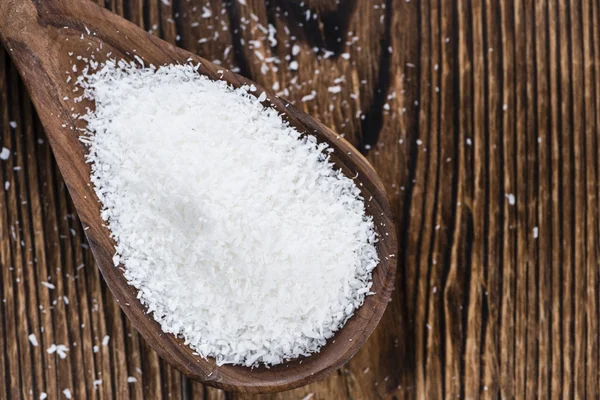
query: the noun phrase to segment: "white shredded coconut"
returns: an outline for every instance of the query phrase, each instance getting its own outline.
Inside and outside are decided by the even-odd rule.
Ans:
[[[37,347],[39,343],[38,342],[35,333],[34,335],[33,333],[29,335],[28,338],[30,342],[33,346]]]
[[[67,346],[61,344],[57,345],[53,344],[46,350],[48,354],[54,354],[54,353],[58,354],[61,359],[65,359],[69,350]]]
[[[72,397],[72,395],[70,389],[66,388],[68,389],[64,389],[63,392],[64,396],[68,399],[71,399]]]
[[[218,364],[271,365],[316,352],[344,325],[371,292],[371,273],[379,261],[375,247],[376,237],[372,220],[365,212],[365,204],[356,185],[329,161],[329,148],[309,135],[303,135],[286,124],[274,109],[263,107],[264,93],[250,93],[250,87],[235,89],[220,81],[212,81],[196,72],[197,67],[187,65],[141,68],[132,64],[109,62],[92,74],[81,75],[78,82],[84,89],[84,97],[95,100],[95,110],[84,116],[90,132],[81,139],[90,146],[88,158],[92,165],[92,181],[103,207],[102,214],[115,240],[117,258],[125,267],[125,278],[138,289],[138,297],[166,332],[181,336],[190,347],[203,357],[215,357]]]
[[[55,289],[55,285],[51,283],[43,281],[39,282],[44,286],[51,290]]]
[[[310,101],[316,98],[316,91],[313,90],[309,95],[306,95],[302,97],[301,101],[303,102]]]
[[[2,149],[0,151],[0,159],[5,161],[9,159],[10,155],[10,151],[8,148],[2,147]]]
[[[510,193],[506,194],[505,195],[506,199],[507,198],[509,205],[515,205],[516,201],[514,194]]]

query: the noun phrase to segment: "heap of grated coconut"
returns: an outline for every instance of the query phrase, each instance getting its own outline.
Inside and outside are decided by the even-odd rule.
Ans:
[[[259,103],[266,97],[250,86],[235,90],[222,81],[212,81],[197,73],[197,67],[186,65],[138,68],[132,64],[109,62],[94,71],[85,71],[78,81],[84,89],[84,97],[95,101],[95,109],[83,117],[88,123],[88,133],[81,139],[88,144],[94,186],[103,207],[102,214],[116,242],[115,264],[124,263],[126,280],[138,290],[138,297],[166,332],[181,336],[189,346],[203,357],[215,357],[218,364],[271,365],[317,352],[362,304],[371,287],[371,273],[378,263],[374,226],[355,183],[333,167],[328,157],[329,149],[311,136],[303,135],[283,121],[276,111]]]

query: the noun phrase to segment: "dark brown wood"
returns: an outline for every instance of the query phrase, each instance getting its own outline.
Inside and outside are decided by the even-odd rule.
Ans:
[[[37,398],[42,390],[52,399],[61,398],[67,384],[75,394],[74,370],[82,369],[87,398],[209,399],[327,400],[332,399],[518,398],[598,398],[600,391],[600,280],[599,253],[600,1],[516,0],[306,0],[245,0],[144,0],[96,0],[98,4],[116,12],[155,35],[242,74],[270,89],[277,82],[288,100],[346,138],[366,156],[384,182],[395,218],[399,241],[397,285],[380,324],[359,352],[342,368],[322,380],[291,391],[260,396],[225,392],[186,379],[166,364],[133,329],[101,279],[77,218],[68,217],[74,210],[28,96],[9,57],[0,47],[0,145],[19,153],[0,165],[0,398]],[[65,294],[84,325],[77,339],[72,326],[67,308],[56,310],[52,303]],[[46,353],[49,344],[80,340],[64,360]],[[79,268],[73,292],[62,264],[70,261]],[[261,56],[279,56],[278,70],[261,70]],[[51,275],[52,282],[63,281],[60,291],[47,289],[39,284]],[[273,47],[263,29],[270,23],[275,27],[277,44]],[[323,38],[338,32],[347,37],[339,47]],[[342,92],[335,97],[326,90],[341,78]],[[35,333],[41,345],[31,347],[24,333]],[[294,44],[300,46],[301,54],[286,59]],[[124,386],[121,381],[131,375],[139,380]],[[112,335],[108,346],[101,346],[103,335]],[[26,245],[17,247],[12,229]],[[296,72],[288,67],[293,59],[300,65]],[[124,353],[126,362],[117,362],[116,353]],[[302,101],[314,89],[316,99]],[[63,221],[76,231],[70,236]],[[18,122],[14,130],[7,121]]]
[[[88,1],[59,0],[31,1],[1,0],[0,7],[5,11],[0,16],[0,38],[18,68],[38,113],[99,269],[117,303],[110,301],[107,333],[114,345],[109,355],[111,362],[120,365],[127,362],[124,325],[118,310],[117,302],[136,329],[161,357],[189,377],[219,388],[244,392],[264,392],[285,390],[307,384],[325,376],[339,368],[355,354],[377,325],[391,297],[397,260],[396,234],[389,201],[381,180],[364,156],[348,142],[328,128],[258,84],[258,93],[265,91],[268,97],[267,103],[276,109],[301,132],[313,134],[333,148],[332,161],[348,175],[355,178],[367,202],[367,213],[372,215],[380,238],[377,247],[381,260],[373,275],[373,291],[377,294],[367,297],[361,308],[318,354],[270,368],[260,367],[252,369],[238,366],[216,366],[214,360],[204,360],[183,344],[183,340],[164,333],[136,298],[136,290],[127,284],[121,269],[113,266],[114,245],[101,219],[99,205],[89,179],[89,165],[85,161],[86,148],[79,140],[82,121],[72,117],[73,113],[83,114],[90,104],[72,100],[77,96],[75,78],[85,67],[85,60],[78,60],[78,56],[100,62],[114,58],[157,65],[182,62],[200,63],[199,72],[213,79],[223,79],[235,87],[254,83],[187,51],[175,47],[149,34],[130,22]],[[90,388],[85,388],[85,371],[72,365],[82,365],[84,356],[78,348],[71,348],[69,360],[61,372],[60,386],[69,388],[76,398],[84,397]],[[62,297],[54,307],[54,314],[70,323],[55,325],[55,335],[63,343],[82,341],[80,317],[75,308],[66,306]],[[62,266],[51,274],[56,290],[77,301],[77,293],[73,279],[60,280],[59,273],[69,278],[77,272],[74,257],[60,257],[51,264]],[[25,299],[22,292],[17,292],[17,336],[27,336],[26,323]],[[72,248],[71,224],[68,218],[56,222],[63,248]],[[113,390],[125,398],[131,396],[127,374],[115,374]],[[21,363],[21,387],[28,392],[32,386],[29,363]],[[169,369],[164,377],[169,392],[180,392],[179,377]],[[16,265],[22,264],[20,231],[12,245]],[[68,214],[66,199],[60,196],[56,211],[62,215]],[[19,352],[26,354],[31,350],[28,343],[19,341]],[[167,25],[165,36],[172,37],[172,25]],[[19,271],[16,279],[24,280]]]

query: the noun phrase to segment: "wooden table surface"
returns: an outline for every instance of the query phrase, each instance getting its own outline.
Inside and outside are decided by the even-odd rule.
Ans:
[[[153,33],[268,86],[349,139],[364,152],[384,180],[395,212],[400,243],[398,276],[394,296],[379,327],[353,360],[326,380],[295,390],[259,398],[269,399],[534,398],[600,397],[600,270],[597,259],[600,249],[599,134],[600,120],[600,1],[516,0],[512,1],[444,0],[109,0],[99,2]],[[10,149],[10,157],[0,164],[0,399],[38,399],[43,391],[50,399],[81,398],[120,399],[247,399],[251,396],[222,392],[187,380],[157,357],[131,326],[107,290],[84,239],[82,229],[27,94],[6,52],[0,49],[0,146]],[[54,344],[68,346],[65,357],[46,351]]]

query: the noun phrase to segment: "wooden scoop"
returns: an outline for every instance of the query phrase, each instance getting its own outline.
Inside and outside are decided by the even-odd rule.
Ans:
[[[390,207],[382,182],[366,159],[350,144],[326,127],[261,86],[155,37],[129,22],[87,0],[0,0],[0,38],[16,64],[27,87],[47,135],[59,167],[85,230],[89,244],[106,283],[133,325],[160,356],[184,374],[203,383],[223,389],[247,392],[265,392],[286,390],[312,382],[339,368],[355,354],[377,325],[390,299],[393,288],[396,265],[397,241]],[[100,205],[90,182],[90,166],[85,161],[86,148],[78,139],[84,125],[74,114],[85,114],[85,107],[94,105],[84,102],[76,103],[72,99],[80,95],[74,82],[89,60],[100,62],[114,58],[157,65],[191,62],[201,64],[198,72],[216,80],[224,80],[236,87],[252,84],[269,95],[264,104],[270,104],[301,132],[313,134],[333,148],[332,160],[347,176],[354,177],[366,201],[367,213],[373,216],[380,239],[376,246],[381,260],[373,275],[373,290],[377,294],[367,297],[364,304],[348,322],[326,345],[320,353],[270,368],[260,367],[252,369],[240,366],[217,366],[214,359],[205,360],[198,356],[178,338],[163,331],[136,298],[137,291],[126,282],[121,268],[113,266],[114,244],[100,216]]]

